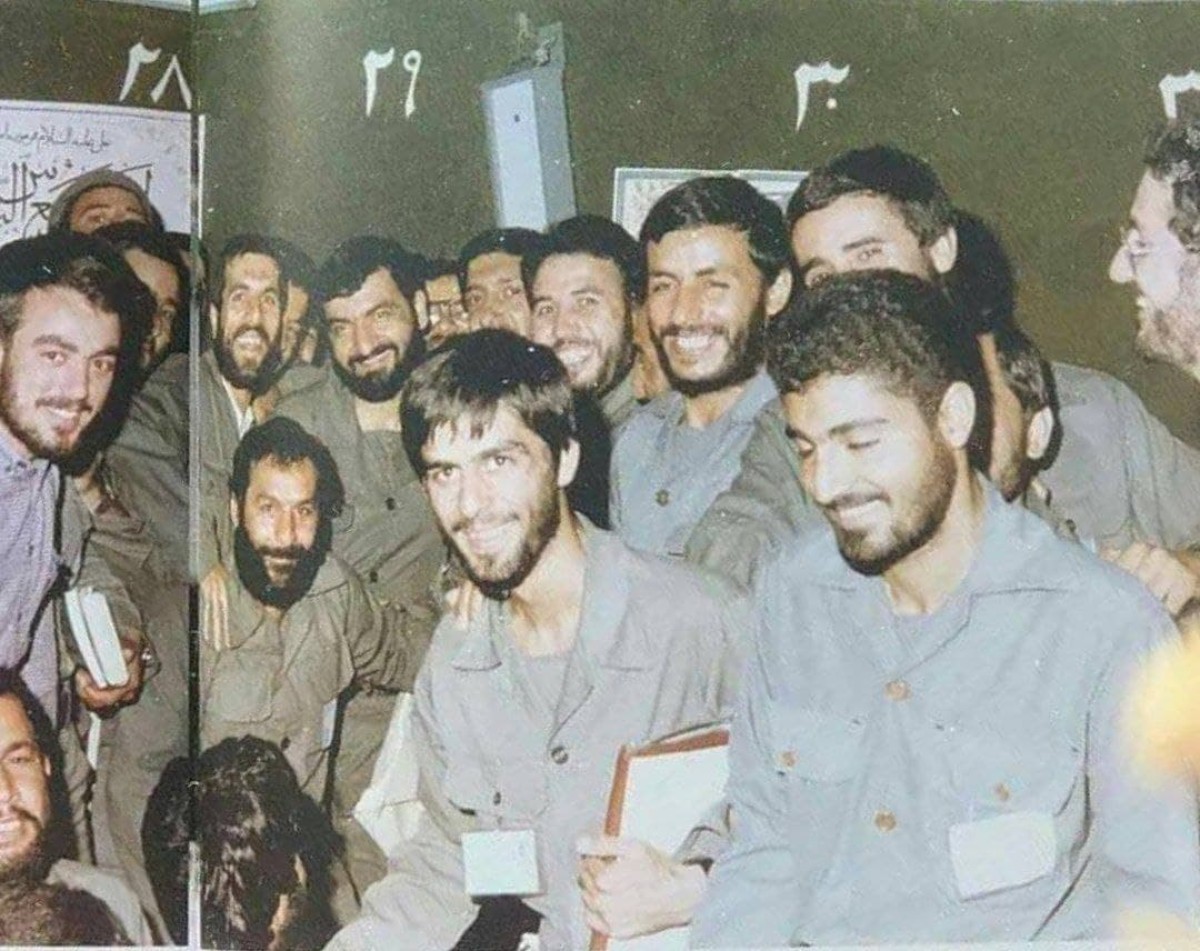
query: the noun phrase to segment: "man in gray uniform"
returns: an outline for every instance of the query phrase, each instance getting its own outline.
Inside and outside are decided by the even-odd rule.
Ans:
[[[256,421],[255,399],[267,391],[282,365],[281,341],[282,315],[286,300],[284,278],[272,242],[258,235],[240,235],[229,240],[222,250],[209,290],[212,347],[199,358],[199,391],[196,411],[201,448],[199,540],[196,556],[196,576],[201,582],[202,626],[215,641],[223,637],[227,607],[225,565],[231,562],[228,484],[234,452],[241,438]]]
[[[422,798],[427,808],[415,837],[396,859],[391,874],[366,892],[362,917],[334,938],[334,948],[448,948],[461,938],[480,910],[464,890],[468,878],[501,874],[482,886],[484,893],[518,895],[542,917],[539,939],[545,951],[585,947],[589,938],[577,872],[576,839],[602,827],[613,763],[621,743],[636,743],[717,717],[729,695],[730,653],[739,628],[728,591],[717,579],[627,547],[614,536],[574,519],[564,495],[578,464],[567,373],[550,350],[503,331],[480,331],[454,339],[412,375],[401,411],[405,446],[422,479],[440,525],[484,599],[464,628],[450,615],[439,626],[417,683],[414,727],[421,756]],[[704,883],[700,868],[679,865],[672,870],[693,891]],[[514,835],[524,845],[521,859],[504,858]],[[465,946],[499,946],[483,939]]]
[[[646,306],[650,330],[674,389],[635,411],[618,436],[612,455],[610,516],[614,530],[634,547],[663,554],[682,555],[690,533],[719,493],[728,488],[735,476],[756,415],[777,394],[761,366],[767,320],[786,305],[792,286],[783,218],[778,208],[746,182],[729,176],[693,179],[669,191],[653,206],[639,234],[647,272]]]
[[[0,889],[18,891],[27,883],[44,882],[61,884],[86,891],[102,901],[132,941],[144,947],[154,940],[133,893],[117,872],[56,857],[50,849],[51,837],[46,833],[52,819],[50,787],[51,774],[51,728],[27,689],[11,672],[3,669],[0,673],[0,820],[5,830],[0,839]],[[35,730],[35,719],[41,727]]]
[[[1109,277],[1118,284],[1133,283],[1138,291],[1138,350],[1153,358],[1171,362],[1200,380],[1200,120],[1170,123],[1156,137],[1145,157],[1146,168],[1135,193],[1122,243],[1111,261]]]
[[[566,368],[576,397],[576,424],[581,446],[581,470],[567,493],[572,509],[602,528],[609,528],[609,473],[614,435],[637,407],[631,372],[633,363],[632,322],[644,284],[644,269],[640,247],[620,225],[600,216],[582,215],[557,223],[549,229],[541,246],[522,260],[523,281],[530,290],[532,340],[553,349]]]
[[[1056,455],[1039,477],[1047,491],[1046,502],[1056,520],[1127,566],[1164,600],[1173,600],[1179,577],[1194,576],[1190,547],[1200,540],[1200,453],[1174,438],[1123,383],[1096,371],[1054,362],[1061,440]],[[887,146],[846,152],[807,177],[789,203],[793,255],[802,280],[811,288],[831,274],[868,268],[890,268],[953,285],[959,252],[955,213],[935,173],[921,160]],[[689,541],[689,557],[748,583],[768,555],[800,530],[819,524],[816,507],[796,490],[798,468],[784,433],[781,405],[775,401],[758,417],[736,481],[716,502]],[[1004,387],[995,352],[994,328],[1012,318],[1010,313],[971,314],[992,393]],[[1154,556],[1126,559],[1125,554]]]
[[[346,240],[324,263],[315,282],[330,350],[331,366],[280,400],[274,412],[294,419],[329,447],[346,490],[342,515],[334,520],[333,549],[366,583],[369,593],[394,619],[393,629],[420,658],[441,610],[434,591],[446,551],[400,438],[400,390],[424,351],[413,302],[421,292],[423,269],[420,260],[386,238],[363,237]],[[352,814],[370,779],[396,703],[395,692],[366,690],[350,695],[343,714],[333,786],[334,826],[347,840],[347,862],[359,891],[386,873],[386,858]],[[299,371],[313,376],[312,367]]]
[[[1135,579],[1066,540],[1022,507],[1008,505],[969,462],[979,352],[940,291],[912,276],[889,271],[837,276],[811,292],[773,326],[767,365],[780,390],[805,489],[831,527],[795,541],[763,570],[756,592],[758,631],[744,678],[730,746],[731,845],[717,861],[691,933],[694,947],[1096,939],[1114,936],[1120,911],[1148,905],[1195,923],[1200,904],[1196,800],[1183,786],[1151,785],[1133,766],[1124,720],[1127,686],[1151,649],[1178,636],[1169,616]]]
[[[279,744],[296,772],[302,788],[320,802],[324,797],[340,693],[357,678],[395,689],[411,687],[420,658],[391,627],[392,619],[373,601],[352,569],[329,551],[332,524],[344,496],[336,466],[327,449],[291,419],[274,418],[248,431],[235,452],[230,488],[230,516],[235,526],[230,568],[229,625],[223,642],[202,639],[200,661],[201,742],[206,748],[228,736],[255,735]]]

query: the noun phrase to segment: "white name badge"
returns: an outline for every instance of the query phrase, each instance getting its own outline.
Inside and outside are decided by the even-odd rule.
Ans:
[[[533,895],[541,891],[537,859],[536,836],[532,829],[464,833],[461,837],[465,877],[465,892],[472,896],[503,895]]]

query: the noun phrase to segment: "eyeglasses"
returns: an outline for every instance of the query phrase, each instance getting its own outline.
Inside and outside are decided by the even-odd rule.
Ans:
[[[1135,227],[1127,226],[1120,229],[1120,245],[1127,255],[1132,263],[1145,256],[1150,252],[1151,246],[1141,235]]]

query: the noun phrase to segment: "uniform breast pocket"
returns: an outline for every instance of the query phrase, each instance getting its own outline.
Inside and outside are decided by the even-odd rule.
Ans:
[[[479,829],[523,828],[533,826],[546,808],[547,802],[544,769],[539,762],[467,762],[451,764],[446,773],[445,790],[448,800],[461,812],[474,815]]]
[[[206,719],[244,723],[259,723],[269,719],[273,711],[273,699],[282,662],[280,655],[267,652],[232,649],[220,655],[209,676],[209,688],[207,692]]]
[[[340,535],[350,531],[354,525],[356,514],[355,506],[350,501],[345,501],[341,513],[333,521],[333,530],[336,535]]]
[[[862,720],[811,709],[778,704],[770,710],[776,771],[785,779],[788,799],[788,824],[794,847],[810,854],[827,853],[833,849],[841,823],[830,821],[831,816],[840,815],[852,806],[851,783],[862,770],[865,744],[865,726]]]
[[[964,731],[951,743],[951,770],[956,797],[946,832],[950,871],[956,893],[964,900],[974,900],[1050,881],[1058,865],[1065,860],[1083,823],[1082,755],[1063,742],[1043,736],[1026,735],[1019,742],[981,732]]]

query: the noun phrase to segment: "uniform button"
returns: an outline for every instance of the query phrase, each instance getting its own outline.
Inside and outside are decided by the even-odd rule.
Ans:
[[[874,817],[874,824],[878,830],[885,833],[892,831],[896,827],[897,821],[893,813],[887,810],[879,810]]]
[[[385,498],[385,506],[389,511],[395,509],[396,505],[395,499],[391,497]]]
[[[885,689],[885,693],[888,698],[896,702],[907,700],[911,695],[911,690],[908,684],[902,680],[893,680],[886,684]]]
[[[284,737],[280,742],[280,750],[285,751],[290,747],[291,743],[290,737]]]
[[[502,800],[502,796],[500,792],[496,791],[492,798],[493,805],[497,806],[501,804]]]
[[[795,752],[791,750],[786,750],[781,753],[779,758],[781,766],[787,769],[791,769],[795,767],[797,760]]]
[[[656,503],[660,506],[665,506],[669,504],[670,498],[670,492],[666,489],[661,489],[656,492],[655,499]]]
[[[565,764],[569,759],[568,751],[562,746],[555,746],[550,752],[550,756],[553,762],[559,765]]]
[[[1002,802],[1008,802],[1011,797],[1011,791],[1005,783],[998,783],[994,788],[995,796]]]
[[[368,580],[373,583],[378,582],[378,571],[372,568],[368,573]]]

